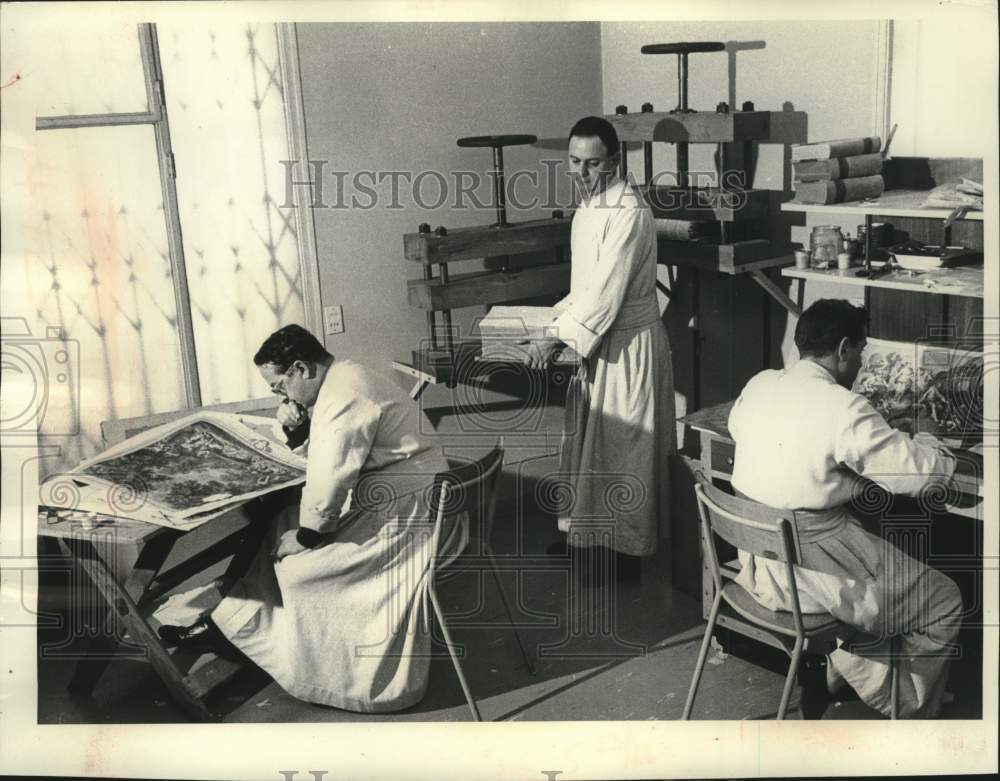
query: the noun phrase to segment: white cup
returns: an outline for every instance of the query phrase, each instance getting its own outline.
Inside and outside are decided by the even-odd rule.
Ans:
[[[849,252],[840,252],[837,256],[837,268],[841,270],[849,269],[851,266],[851,256]]]
[[[810,266],[810,259],[811,253],[807,250],[795,250],[794,252],[796,269],[808,269]]]

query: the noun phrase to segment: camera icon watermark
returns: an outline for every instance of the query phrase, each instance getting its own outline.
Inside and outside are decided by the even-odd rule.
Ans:
[[[71,437],[80,434],[79,400],[80,396],[79,341],[65,337],[62,328],[47,328],[45,337],[33,335],[25,319],[4,317],[0,326],[0,365],[2,369],[4,389],[0,406],[0,432],[4,437],[13,436],[34,437],[38,435]]]

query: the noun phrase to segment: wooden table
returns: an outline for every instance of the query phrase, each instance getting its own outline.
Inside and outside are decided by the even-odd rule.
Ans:
[[[482,384],[496,372],[509,373],[513,371],[526,374],[532,371],[525,364],[508,361],[493,360],[483,357],[483,341],[478,338],[456,341],[452,354],[438,362],[431,361],[431,352],[424,350],[415,350],[411,362],[392,361],[393,369],[414,378],[415,382],[409,393],[411,399],[418,400],[430,385],[443,384],[450,388],[460,384]],[[573,369],[574,364],[557,362],[545,370],[550,373],[566,372]]]
[[[68,687],[73,695],[90,696],[108,665],[119,651],[130,650],[129,656],[140,655],[150,662],[175,700],[192,716],[202,721],[214,718],[204,701],[209,693],[241,670],[241,664],[211,655],[166,648],[155,630],[151,617],[156,601],[188,579],[232,555],[223,577],[234,578],[245,572],[262,542],[271,514],[263,511],[267,503],[254,501],[191,531],[186,532],[123,518],[105,518],[97,528],[83,529],[79,522],[62,519],[50,523],[39,513],[38,536],[55,540],[63,552],[83,569],[102,601],[96,627],[121,626],[128,640],[113,631],[87,638],[83,657],[78,661]],[[193,535],[208,538],[221,525],[234,525],[238,528],[211,543],[182,563],[165,571],[163,567],[180,539]],[[72,593],[70,609],[79,609],[84,595]],[[119,621],[107,621],[112,610]]]
[[[148,659],[175,700],[192,716],[202,721],[214,718],[206,702],[207,695],[242,669],[241,664],[211,655],[165,647],[155,630],[152,614],[156,602],[184,582],[232,556],[222,578],[233,579],[243,574],[254,558],[278,509],[295,494],[291,488],[252,500],[196,528],[185,531],[120,517],[96,517],[101,523],[94,529],[83,529],[80,522],[62,518],[51,523],[40,508],[38,536],[54,540],[62,551],[82,568],[101,599],[97,627],[121,627],[126,638],[113,630],[88,637],[83,657],[78,661],[68,688],[72,694],[90,696],[110,661],[122,651]],[[110,446],[151,427],[189,415],[192,410],[177,411],[103,423],[104,442]],[[273,417],[278,397],[215,405],[203,409]],[[197,552],[165,571],[165,563],[181,542]],[[71,594],[71,609],[80,609],[84,595]],[[109,623],[111,615],[120,620]]]

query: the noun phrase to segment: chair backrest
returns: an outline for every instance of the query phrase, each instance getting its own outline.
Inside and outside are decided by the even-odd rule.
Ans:
[[[739,549],[757,556],[793,564],[801,564],[801,551],[796,530],[793,511],[774,508],[746,499],[734,496],[716,487],[702,475],[698,474],[695,489],[699,504],[699,510],[706,519],[713,533]]]
[[[488,542],[491,534],[496,502],[496,485],[503,465],[504,451],[502,442],[499,443],[480,459],[452,467],[448,472],[438,474],[435,479],[434,502],[436,506],[435,537],[440,538],[440,531],[446,517],[464,512],[468,513],[470,525],[477,529],[482,540]],[[440,544],[440,539],[436,539],[436,546]]]
[[[193,408],[187,408],[149,415],[105,421],[101,424],[102,436],[107,447],[118,444],[126,439],[156,426],[177,420],[198,411],[209,411],[239,413],[273,418],[282,399],[275,395],[262,398],[235,402],[222,403]]]
[[[804,627],[793,565],[801,563],[801,551],[796,534],[793,511],[773,508],[729,494],[716,487],[699,472],[695,488],[701,520],[704,548],[715,586],[717,600],[723,588],[722,573],[712,535],[720,537],[738,549],[753,555],[783,562],[791,599],[791,610],[797,634],[801,638],[804,633]]]

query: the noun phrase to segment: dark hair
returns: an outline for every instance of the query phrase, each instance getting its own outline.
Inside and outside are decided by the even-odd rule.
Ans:
[[[282,372],[286,372],[294,361],[299,360],[316,363],[331,357],[324,347],[311,332],[296,324],[286,326],[271,334],[263,343],[253,358],[255,365],[273,364]]]
[[[864,337],[870,314],[864,307],[856,307],[844,300],[832,299],[820,299],[815,302],[799,317],[795,330],[794,340],[801,356],[821,357],[833,353],[845,336],[853,346],[859,344]]]
[[[569,133],[569,138],[578,137],[585,138],[598,137],[605,146],[608,156],[612,157],[619,154],[620,150],[619,138],[613,125],[604,118],[595,116],[589,116],[578,120]]]

